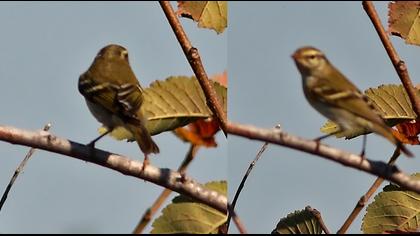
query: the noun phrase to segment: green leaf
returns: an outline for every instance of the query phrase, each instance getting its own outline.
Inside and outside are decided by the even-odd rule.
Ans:
[[[401,85],[382,85],[377,88],[370,88],[364,92],[366,95],[376,108],[389,126],[393,126],[402,122],[415,119],[416,115],[413,110],[411,103],[407,94],[403,86]],[[340,132],[335,135],[337,138],[346,137],[346,139],[350,139],[366,133],[364,129],[354,129],[344,132]],[[328,134],[335,133],[333,132],[338,131],[338,127],[335,123],[331,121],[327,121],[321,129],[321,132]],[[419,97],[420,95],[420,91],[417,91]]]
[[[227,1],[179,1],[177,14],[184,17],[192,19],[198,23],[198,27],[203,28],[207,28],[215,30],[218,34],[222,33],[227,26]]]
[[[388,6],[389,10],[388,16],[389,16],[388,20],[389,30],[390,34],[403,38],[407,44],[420,45],[420,1],[398,1],[396,2],[390,2]]]
[[[165,131],[169,131],[186,125],[199,119],[212,117],[212,113],[206,104],[206,99],[204,93],[199,84],[198,80],[194,77],[179,76],[177,77],[170,77],[163,81],[156,81],[151,84],[149,88],[144,89],[144,101],[141,108],[141,111],[147,119],[146,127],[151,135],[155,135]],[[224,111],[227,112],[227,88],[215,81],[210,80],[217,95],[219,100],[223,105]],[[112,131],[111,136],[118,140],[127,139],[132,140],[131,134],[123,128]],[[102,126],[98,131],[102,134],[108,130]]]
[[[281,219],[274,230],[270,234],[321,234],[322,230],[321,226],[315,216],[309,210],[305,209],[299,211],[299,210],[289,214],[284,218]]]
[[[175,234],[173,233],[182,234],[201,234],[218,233],[218,228],[225,223],[227,219],[227,215],[222,213],[219,211],[204,204],[195,201],[187,197],[181,195],[174,198],[170,204],[162,210],[162,215],[155,220],[152,225],[153,228],[151,233],[168,234]],[[218,181],[216,182],[211,182],[204,185],[206,188],[214,190],[222,194],[227,195],[227,181]]]
[[[384,188],[382,192],[377,195],[372,203],[367,208],[367,212],[363,218],[362,229],[363,233],[373,233],[380,234],[386,231],[419,232],[420,226],[420,194],[410,191],[408,191],[394,184],[390,184]],[[412,175],[412,179],[420,180],[420,173]]]

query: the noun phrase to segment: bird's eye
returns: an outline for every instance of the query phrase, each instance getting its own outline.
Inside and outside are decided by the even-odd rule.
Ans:
[[[310,55],[309,58],[310,59],[312,60],[316,58],[316,55]]]
[[[128,52],[124,50],[124,51],[121,52],[121,54],[122,58],[127,59],[128,59]]]

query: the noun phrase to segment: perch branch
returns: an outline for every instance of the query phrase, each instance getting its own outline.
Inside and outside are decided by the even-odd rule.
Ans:
[[[401,60],[383,26],[372,2],[370,1],[363,1],[362,5],[367,14],[372,22],[389,57],[408,95],[412,105],[414,111],[419,118],[420,116],[420,97],[417,96],[416,89],[414,88],[404,61]]]
[[[390,166],[381,161],[372,161],[357,155],[328,146],[312,140],[309,140],[276,130],[270,129],[263,129],[252,126],[233,123],[229,121],[227,130],[229,134],[231,134],[248,138],[276,144],[294,149],[316,155],[352,168],[360,170],[370,174],[382,177],[400,186],[420,194],[420,181],[413,180],[410,176],[398,170],[396,166]]]
[[[169,1],[159,1],[160,4],[165,14],[167,19],[173,30],[192,69],[204,92],[206,98],[207,104],[217,119],[219,124],[225,135],[226,135],[226,126],[227,120],[226,115],[220,103],[213,87],[209,80],[204,68],[199,54],[198,49],[193,47],[186,34]]]
[[[72,141],[60,138],[44,131],[36,132],[27,131],[12,127],[0,126],[0,140],[15,144],[28,146],[60,154],[72,157],[97,164],[117,171],[125,175],[136,177],[151,182],[179,193],[188,196],[214,208],[224,213],[227,213],[227,198],[214,191],[206,189],[200,184],[188,177],[184,177],[183,181],[179,181],[182,177],[180,173],[164,168],[160,169],[149,164],[142,172],[143,165],[141,161],[133,160],[120,155],[107,152],[99,149],[95,149]]]

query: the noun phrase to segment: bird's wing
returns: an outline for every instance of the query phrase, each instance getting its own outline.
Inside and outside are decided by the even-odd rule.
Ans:
[[[80,76],[78,85],[80,93],[88,100],[96,104],[100,105],[107,110],[115,114],[120,114],[124,119],[124,117],[133,122],[138,123],[139,122],[134,122],[137,118],[137,113],[140,108],[143,101],[142,91],[141,87],[137,84],[128,83],[120,85],[115,84],[107,82],[98,83],[91,75],[88,71]]]
[[[113,113],[117,113],[116,99],[119,86],[112,84],[108,82],[102,82],[100,83],[92,77],[91,73],[86,72],[79,77],[78,89],[80,93],[88,100],[96,104],[100,105],[107,110]]]
[[[352,113],[367,120],[374,122],[378,124],[384,124],[383,120],[380,114],[367,97],[367,96],[362,93],[352,84],[346,79],[338,76],[334,82],[328,81],[322,78],[319,79],[317,84],[312,91],[317,94],[316,98],[320,98],[321,102],[323,102],[331,106],[343,109]]]
[[[118,103],[122,108],[122,112],[127,116],[134,118],[136,117],[139,110],[143,102],[143,93],[141,88],[138,84],[126,83],[127,84],[122,84],[119,88],[117,94],[117,99]]]

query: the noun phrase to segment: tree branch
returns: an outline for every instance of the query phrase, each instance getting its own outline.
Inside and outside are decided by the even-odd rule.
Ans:
[[[227,213],[227,198],[214,191],[206,189],[200,184],[188,177],[183,178],[183,181],[180,181],[181,177],[180,173],[167,169],[160,169],[149,164],[142,172],[143,165],[141,161],[136,161],[120,155],[107,152],[99,149],[95,149],[81,144],[57,137],[45,131],[33,132],[23,130],[12,127],[0,126],[0,140],[15,144],[33,147],[60,154],[72,157],[97,164],[117,171],[123,174],[146,180],[184,195],[188,196],[214,208],[224,213]]]
[[[196,77],[200,84],[200,85],[204,92],[206,98],[207,104],[217,119],[219,124],[225,135],[226,135],[226,126],[227,120],[226,115],[210,82],[204,68],[197,48],[194,48],[188,38],[184,31],[182,26],[173,9],[169,1],[159,1],[160,4],[176,36],[189,63],[193,70]]]
[[[419,118],[420,116],[420,97],[418,97],[415,89],[409,76],[407,68],[403,60],[401,60],[392,43],[383,26],[372,2],[370,1],[363,1],[362,5],[367,14],[372,22],[389,57],[408,95],[412,105],[414,111]]]
[[[331,147],[312,140],[305,139],[273,129],[261,129],[256,127],[229,122],[227,128],[228,133],[248,138],[276,144],[316,155],[341,164],[350,167],[381,177],[399,185],[400,186],[420,194],[420,181],[413,180],[406,174],[398,170],[396,166],[390,166],[383,162],[379,161],[372,161],[354,154]]]
[[[372,196],[380,186],[383,183],[384,179],[380,177],[378,177],[366,193],[360,198],[355,207],[344,223],[341,227],[337,232],[337,234],[343,234],[345,233],[356,218],[362,209],[363,209],[367,202]],[[393,165],[397,159],[400,155],[400,149],[396,148],[393,154],[388,162],[389,165]]]

